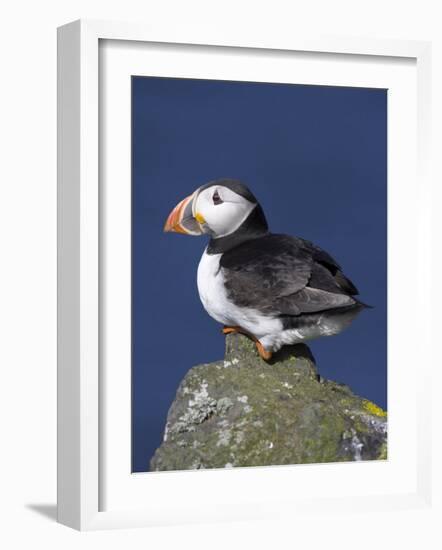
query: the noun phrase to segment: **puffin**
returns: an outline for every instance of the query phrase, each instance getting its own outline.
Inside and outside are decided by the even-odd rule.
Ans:
[[[211,181],[199,188],[176,205],[167,218],[163,231],[196,236],[206,235],[210,238],[198,265],[197,278],[198,293],[204,308],[211,317],[223,325],[223,334],[239,332],[253,339],[261,359],[269,361],[273,354],[285,346],[304,342],[324,336],[336,335],[349,326],[358,314],[367,306],[356,298],[358,291],[334,258],[318,246],[303,238],[270,232],[264,212],[256,197],[245,184],[236,179],[223,178]]]

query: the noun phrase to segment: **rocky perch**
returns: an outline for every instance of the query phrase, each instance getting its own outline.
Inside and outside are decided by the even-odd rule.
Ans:
[[[191,368],[179,386],[176,397],[169,410],[163,441],[150,462],[150,471],[178,470],[351,461],[387,459],[387,414],[375,404],[353,394],[349,387],[324,379],[318,375],[313,358],[307,346],[299,345],[283,348],[269,364],[263,361],[257,353],[254,344],[245,336],[233,334],[226,337],[226,351],[224,360]]]

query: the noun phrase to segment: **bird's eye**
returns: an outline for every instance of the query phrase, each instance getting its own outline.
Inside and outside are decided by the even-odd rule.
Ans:
[[[222,203],[224,203],[219,195],[218,191],[216,190],[214,193],[212,198],[214,205],[218,205]]]

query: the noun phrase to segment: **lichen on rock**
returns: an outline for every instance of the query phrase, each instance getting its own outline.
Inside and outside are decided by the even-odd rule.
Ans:
[[[214,468],[371,460],[387,459],[387,413],[372,402],[354,395],[347,386],[326,380],[319,376],[312,356],[307,346],[299,345],[283,348],[269,364],[260,358],[253,343],[243,335],[231,334],[226,337],[226,352],[224,360],[191,368],[179,386],[176,397],[169,410],[163,441],[150,462],[150,471]]]

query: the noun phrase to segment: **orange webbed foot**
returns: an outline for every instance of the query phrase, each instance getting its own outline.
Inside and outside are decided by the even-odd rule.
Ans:
[[[256,347],[260,356],[263,360],[268,361],[272,358],[272,352],[267,351],[263,346],[260,341],[256,339],[255,341]]]

